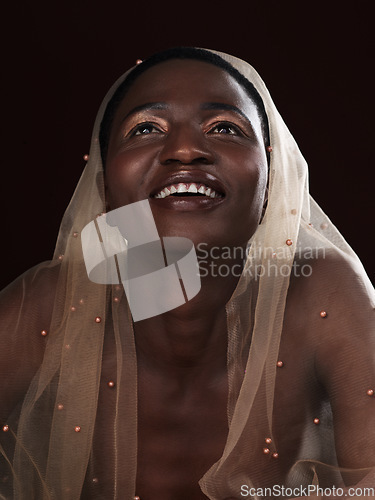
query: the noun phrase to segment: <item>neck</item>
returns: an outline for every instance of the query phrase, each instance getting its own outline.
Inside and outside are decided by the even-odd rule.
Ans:
[[[171,376],[184,378],[199,374],[209,374],[214,375],[226,370],[227,346],[227,331],[225,306],[233,292],[239,277],[226,277],[210,276],[201,279],[202,285],[200,292],[192,300],[177,308],[164,314],[135,323],[135,336],[139,363],[151,370]]]

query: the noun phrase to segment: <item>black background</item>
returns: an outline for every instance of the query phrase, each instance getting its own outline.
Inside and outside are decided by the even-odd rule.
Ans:
[[[79,0],[74,2],[15,2],[12,7],[2,11],[2,139],[1,182],[2,223],[0,288],[34,264],[51,258],[60,221],[84,166],[83,154],[88,153],[91,132],[97,110],[104,95],[113,82],[139,58],[144,58],[158,50],[177,45],[192,45],[228,52],[251,63],[263,77],[275,102],[309,164],[311,193],[361,258],[371,279],[375,274],[373,254],[374,238],[373,184],[375,179],[373,158],[374,134],[374,74],[371,2],[289,2],[285,1],[199,2],[96,2]]]

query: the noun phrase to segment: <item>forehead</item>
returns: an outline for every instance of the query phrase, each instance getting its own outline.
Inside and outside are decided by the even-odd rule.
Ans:
[[[226,71],[212,64],[206,62],[193,60],[179,60],[175,59],[163,62],[151,67],[138,77],[128,90],[119,108],[124,112],[133,107],[150,102],[177,102],[189,105],[205,102],[219,102],[232,104],[249,113],[255,109],[255,105],[243,87]]]

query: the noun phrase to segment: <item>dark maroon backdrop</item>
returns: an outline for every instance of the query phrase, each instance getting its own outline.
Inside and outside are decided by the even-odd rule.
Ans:
[[[91,131],[97,109],[103,96],[114,80],[138,58],[142,58],[160,49],[176,45],[194,45],[228,52],[251,62],[264,78],[281,113],[296,139],[310,166],[310,184],[312,194],[362,259],[371,278],[375,273],[373,257],[374,233],[372,192],[374,179],[373,150],[373,99],[374,85],[370,1],[358,1],[351,5],[340,2],[251,2],[110,2],[43,2],[18,2],[1,14],[5,53],[2,59],[3,86],[2,121],[4,128],[2,135],[2,262],[1,287],[34,264],[51,257],[60,220],[84,165],[83,156],[88,150]]]

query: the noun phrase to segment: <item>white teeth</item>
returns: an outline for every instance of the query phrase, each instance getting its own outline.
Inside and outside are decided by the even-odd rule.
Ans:
[[[216,193],[216,191],[202,184],[196,183],[187,183],[189,184],[181,183],[177,183],[179,184],[169,186],[164,188],[158,193],[155,196],[155,198],[164,198],[169,196],[175,193],[197,193],[213,198],[220,197],[220,195]]]

